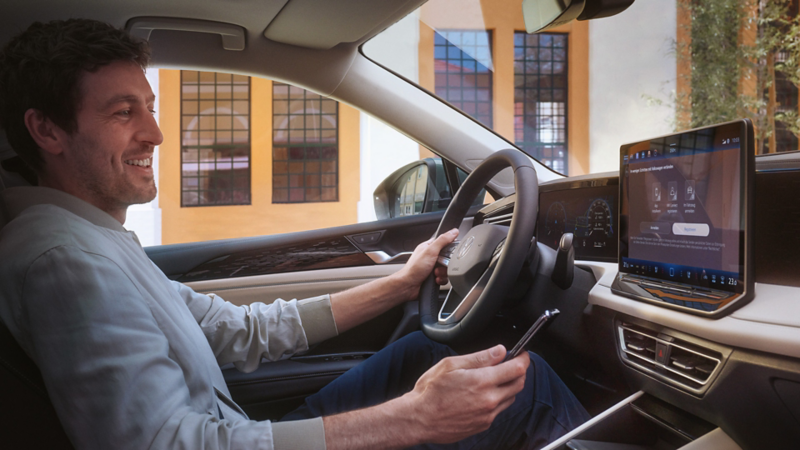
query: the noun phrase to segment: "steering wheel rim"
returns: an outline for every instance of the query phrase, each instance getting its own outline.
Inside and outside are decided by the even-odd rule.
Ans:
[[[510,227],[500,254],[494,254],[487,271],[493,268],[481,292],[475,293],[476,299],[460,320],[447,321],[440,318],[438,302],[439,288],[432,273],[421,286],[419,302],[421,328],[425,335],[438,342],[449,343],[460,341],[484,328],[503,304],[505,298],[514,284],[526,259],[533,235],[538,209],[538,178],[530,158],[518,150],[506,149],[494,153],[483,161],[467,178],[453,198],[444,215],[435,234],[435,238],[453,228],[458,228],[475,198],[481,190],[497,173],[508,167],[513,169],[516,198]],[[454,257],[460,253],[466,240],[462,239],[460,244],[452,251]],[[449,276],[452,265],[447,270]]]

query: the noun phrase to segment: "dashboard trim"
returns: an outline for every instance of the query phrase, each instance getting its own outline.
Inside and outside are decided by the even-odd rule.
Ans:
[[[800,303],[796,300],[798,288],[757,283],[754,290],[755,299],[730,315],[715,319],[698,316],[616,295],[611,290],[610,286],[617,274],[617,264],[588,261],[576,261],[575,265],[591,270],[599,282],[589,291],[589,304],[603,307],[685,333],[725,345],[773,354],[800,358],[800,313]],[[781,312],[781,306],[795,305],[791,310]]]
[[[539,192],[552,192],[564,190],[578,189],[594,187],[615,186],[619,185],[619,172],[607,172],[609,173],[587,175],[578,177],[571,177],[565,180],[556,180],[539,184]]]

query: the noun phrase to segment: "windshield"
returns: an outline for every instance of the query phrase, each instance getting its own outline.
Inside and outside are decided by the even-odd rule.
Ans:
[[[755,7],[743,0],[711,0],[703,2],[683,2],[672,0],[638,0],[622,14],[592,21],[577,21],[537,34],[526,34],[520,0],[432,0],[364,45],[363,52],[378,63],[420,85],[510,141],[531,156],[560,173],[570,176],[619,170],[619,149],[622,144],[748,116],[757,127],[758,153],[797,150],[800,125],[798,118],[798,49],[797,0],[762,2]]]

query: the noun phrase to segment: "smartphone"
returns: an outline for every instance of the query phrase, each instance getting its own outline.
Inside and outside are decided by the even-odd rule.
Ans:
[[[545,323],[560,313],[558,309],[546,310],[534,323],[511,350],[507,352],[507,354],[503,362],[509,361],[519,355],[533,336],[543,327]]]

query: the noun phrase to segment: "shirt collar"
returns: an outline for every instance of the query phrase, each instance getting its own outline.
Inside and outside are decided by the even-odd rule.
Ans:
[[[78,198],[60,190],[50,188],[25,186],[5,189],[0,193],[5,207],[6,222],[9,222],[18,216],[25,210],[33,206],[44,204],[51,204],[66,210],[98,226],[121,232],[126,231],[119,222],[107,213],[96,207]]]

